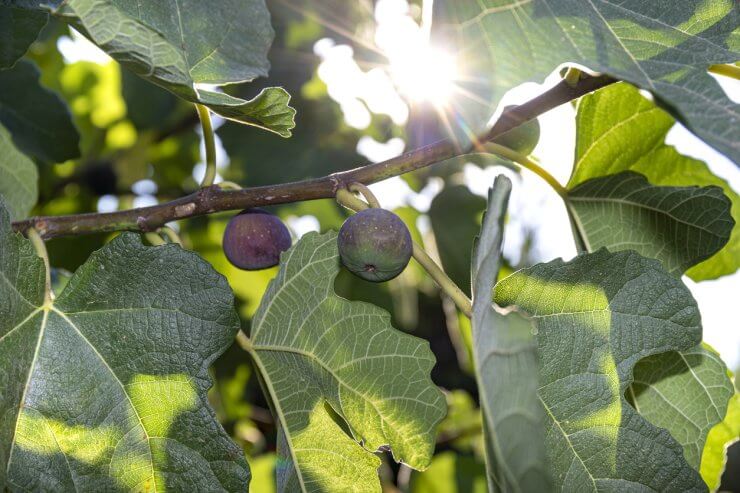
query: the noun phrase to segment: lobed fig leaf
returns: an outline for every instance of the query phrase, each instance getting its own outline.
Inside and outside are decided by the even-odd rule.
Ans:
[[[409,230],[400,218],[392,212],[377,208],[371,208],[360,212],[347,219],[341,227],[338,237],[338,244],[340,256],[343,264],[353,273],[363,279],[374,282],[383,282],[394,278],[402,272],[411,258],[413,246]]]
[[[223,249],[226,256],[233,265],[244,270],[260,270],[275,266],[279,263],[281,253],[290,248],[292,241],[288,229],[278,217],[262,209],[247,209],[232,218],[229,222],[224,233],[223,242]]]

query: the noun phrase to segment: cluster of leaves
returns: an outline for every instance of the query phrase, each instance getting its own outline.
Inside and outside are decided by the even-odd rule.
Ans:
[[[388,472],[401,463],[417,471],[410,486],[413,491],[465,491],[634,490],[700,491],[718,486],[728,444],[738,438],[738,401],[728,369],[713,349],[702,343],[700,311],[680,276],[700,281],[731,274],[740,267],[739,196],[701,161],[684,156],[664,142],[675,117],[735,162],[740,161],[737,109],[707,72],[708,65],[738,60],[738,8],[731,2],[678,2],[670,10],[649,2],[578,2],[466,0],[437,3],[438,35],[460,44],[465,82],[491,105],[455,105],[469,128],[488,119],[505,91],[524,81],[541,79],[565,62],[578,63],[649,90],[660,106],[623,81],[577,101],[577,141],[572,176],[561,192],[580,253],[575,259],[528,266],[507,276],[501,252],[510,181],[499,177],[485,201],[447,177],[428,214],[442,265],[459,286],[469,286],[474,303],[471,321],[447,310],[443,321],[458,338],[456,381],[432,369],[446,363],[425,327],[423,302],[441,313],[443,305],[422,271],[411,265],[390,289],[372,288],[342,275],[335,232],[308,233],[283,255],[279,269],[246,275],[227,264],[218,245],[224,222],[216,216],[192,222],[182,233],[195,252],[173,245],[147,247],[136,234],[122,233],[73,266],[64,252],[53,266],[75,268],[71,277],[55,270],[55,294],[47,291],[45,266],[30,240],[13,231],[12,222],[37,212],[69,212],[69,206],[53,192],[91,174],[100,186],[99,160],[113,161],[115,183],[100,194],[136,180],[135,163],[154,163],[154,178],[180,191],[197,157],[197,139],[182,101],[204,105],[224,118],[269,132],[228,124],[218,133],[237,162],[258,156],[271,159],[293,130],[295,113],[284,88],[268,86],[251,99],[204,87],[240,83],[268,74],[267,55],[275,34],[262,0],[163,3],[116,0],[3,0],[0,4],[0,390],[0,485],[11,490],[224,490],[267,489],[270,481],[278,491],[380,491],[379,469]],[[351,134],[319,113],[315,125],[296,132],[301,165],[276,176],[296,180],[341,167],[355,155],[345,144]],[[83,64],[65,65],[52,47],[67,25],[76,28],[129,72]],[[247,461],[234,436],[254,458],[267,447],[244,437],[257,427],[251,417],[260,403],[270,407],[275,452]],[[325,228],[336,228],[343,218],[333,204],[291,208],[318,216]],[[278,165],[246,172],[254,184],[273,181]],[[71,165],[74,171],[55,184],[44,175]],[[243,388],[259,383],[263,395],[245,403]],[[461,389],[444,395],[431,379],[444,386],[474,391],[478,402]],[[395,211],[411,224],[420,213],[407,208]],[[245,352],[226,352],[240,332]],[[232,353],[238,359],[225,376],[220,373]],[[309,108],[332,108],[309,98],[301,101]],[[102,245],[88,241],[82,255]],[[418,330],[410,336],[393,325]],[[426,240],[412,227],[416,242]]]

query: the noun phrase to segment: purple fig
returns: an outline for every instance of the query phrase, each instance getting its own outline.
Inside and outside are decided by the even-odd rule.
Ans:
[[[277,265],[280,259],[280,253],[290,248],[292,241],[288,229],[278,217],[261,209],[247,209],[231,218],[226,228],[223,239],[223,249],[228,260],[235,266],[244,270],[261,270]]]

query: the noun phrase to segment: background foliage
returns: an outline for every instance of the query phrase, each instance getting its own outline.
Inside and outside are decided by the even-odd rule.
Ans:
[[[682,8],[661,8],[661,2],[599,2],[585,10],[579,2],[437,1],[434,38],[465,53],[457,83],[476,98],[452,98],[448,115],[390,85],[400,105],[385,107],[362,90],[363,84],[382,86],[385,80],[360,77],[388,64],[394,53],[382,50],[381,9],[404,3],[404,18],[421,25],[424,2],[267,1],[268,13],[259,0],[162,4],[142,12],[123,0],[51,2],[51,15],[32,1],[0,2],[0,197],[0,269],[12,285],[2,302],[2,373],[18,385],[2,393],[2,403],[18,409],[18,430],[0,422],[4,444],[0,449],[1,479],[18,488],[35,489],[33,470],[64,471],[67,456],[86,477],[74,487],[97,484],[111,463],[120,486],[179,488],[208,476],[227,490],[242,490],[250,476],[252,491],[335,490],[428,492],[485,491],[488,484],[540,489],[552,484],[565,490],[633,481],[657,489],[718,487],[726,444],[737,437],[738,398],[723,361],[702,339],[696,302],[679,277],[709,281],[736,273],[740,259],[737,192],[703,162],[665,143],[668,132],[678,120],[737,163],[738,110],[706,70],[710,64],[738,61],[738,7],[731,2],[679,2]],[[200,129],[191,102],[203,103],[218,115],[218,177],[253,187],[321,176],[427,144],[451,133],[464,142],[492,116],[505,91],[524,81],[540,81],[568,61],[627,80],[583,97],[575,103],[575,154],[561,197],[585,256],[565,263],[541,253],[543,241],[503,182],[488,195],[474,182],[503,172],[520,185],[529,177],[505,159],[479,153],[406,175],[377,190],[381,201],[405,220],[415,240],[432,252],[455,282],[478,299],[471,324],[414,262],[396,281],[368,284],[339,268],[334,235],[347,213],[331,199],[271,207],[302,240],[287,254],[281,267],[258,272],[239,271],[226,260],[220,243],[230,212],[175,223],[185,248],[146,249],[134,235],[99,234],[48,241],[57,301],[44,313],[42,265],[28,242],[10,233],[10,221],[25,217],[123,209],[166,201],[196,190],[203,171]],[[77,394],[63,390],[85,376],[72,364],[49,371],[64,358],[100,370]],[[114,57],[74,60],[83,45],[72,26]],[[528,155],[535,147],[540,128],[533,123],[525,135],[504,142]],[[496,303],[517,306],[528,315],[502,313],[490,304],[489,289],[498,277]],[[250,351],[231,343],[238,327],[251,334]],[[341,57],[351,69],[343,91],[335,82]],[[643,467],[657,456],[670,473],[667,478]],[[519,240],[504,245],[499,230],[504,221]],[[14,450],[33,450],[55,448],[44,460]],[[113,340],[94,340],[95,327],[109,327]],[[655,339],[644,341],[634,329],[637,318]],[[570,473],[547,477],[545,460]],[[537,447],[538,425],[548,435],[547,450]],[[54,337],[72,326],[80,341]],[[498,340],[489,329],[493,323],[508,327]],[[291,317],[308,306],[316,308],[306,319]],[[113,342],[125,340],[129,352],[117,352]],[[726,488],[738,487],[736,477],[724,476]],[[350,327],[352,341],[333,333]],[[519,380],[496,381],[500,373],[515,375]],[[578,359],[587,346],[596,360]],[[210,452],[205,459],[182,444]],[[541,402],[546,415],[528,415]],[[108,392],[85,399],[92,387]],[[284,415],[284,428],[269,409]],[[495,357],[503,346],[513,354]],[[11,269],[23,263],[24,276]]]

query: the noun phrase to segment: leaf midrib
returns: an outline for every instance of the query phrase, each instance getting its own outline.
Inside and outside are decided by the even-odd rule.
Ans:
[[[124,384],[102,355],[98,351],[90,341],[67,315],[67,314],[52,305],[44,307],[38,307],[21,325],[43,310],[44,316],[39,333],[33,358],[29,366],[29,371],[19,406],[19,410],[16,419],[15,430],[11,442],[11,447],[6,472],[9,473],[16,442],[15,438],[22,410],[25,406],[26,395],[34,372],[44,335],[48,322],[49,314],[53,312],[69,325],[83,340],[90,348],[108,370],[120,387],[138,421],[145,436],[149,450],[149,461],[151,466],[152,482],[155,493],[157,492],[156,477],[154,467],[153,452],[151,446],[151,439],[138,411],[131,399]],[[69,464],[65,453],[60,446],[60,451]],[[19,327],[19,325],[4,335],[6,335]],[[70,476],[74,479],[74,474]]]
[[[374,401],[349,385],[331,368],[322,360],[312,353],[302,350],[294,348],[276,345],[261,345],[257,344],[252,347],[254,347],[255,353],[260,350],[264,351],[281,352],[286,352],[296,354],[312,360],[335,379],[339,385],[348,389],[368,402],[373,408],[377,414],[384,428],[386,421],[382,414],[381,414]]]
[[[287,426],[284,413],[282,409],[282,405],[277,397],[277,393],[269,373],[263,364],[259,355],[253,347],[248,350],[251,356],[253,361],[257,367],[264,383],[267,388],[279,420],[283,428],[283,433],[288,445],[289,452],[293,460],[295,471],[302,491],[307,492],[303,475],[296,456],[291,434]]]
[[[101,355],[97,349],[67,315],[52,305],[51,310],[61,317],[65,321],[70,325],[85,342],[108,370],[120,387],[138,420],[142,430],[146,438],[147,444],[149,448],[150,461],[152,477],[152,481],[155,493],[157,492],[156,477],[154,467],[153,452],[151,446],[151,439],[138,411],[130,397],[125,386],[113,369],[109,365],[105,358]]]
[[[565,431],[562,427],[559,422],[543,399],[538,394],[538,398],[544,408],[551,419],[563,436],[568,444],[569,447],[572,451],[575,458],[582,464],[583,468],[586,472],[592,483],[595,492],[597,490],[596,483],[595,479],[586,465],[584,461],[580,456],[571,442],[570,437]]]
[[[295,280],[300,278],[301,274],[308,268],[323,262],[337,259],[338,255],[326,258],[319,261],[313,262],[313,259],[317,252],[321,250],[324,246],[332,241],[336,241],[335,238],[329,238],[327,241],[317,246],[315,251],[301,269],[292,275],[287,279],[283,278],[281,283],[275,292],[269,293],[269,287],[265,294],[270,296],[269,302],[264,310],[260,310],[257,315],[262,314],[259,320],[255,315],[256,324],[250,336],[251,338],[256,340],[257,334],[261,331],[265,318],[270,312],[272,306],[275,300],[279,298],[280,293],[288,286],[292,284]],[[292,248],[288,257],[281,260],[281,264],[289,264],[296,250]],[[281,281],[279,277],[270,282]],[[322,299],[320,303],[324,301]]]
[[[19,409],[16,417],[16,421],[11,439],[11,446],[6,467],[6,475],[9,475],[13,458],[13,454],[15,450],[17,432],[22,410],[25,402],[27,393],[33,373],[37,358],[40,351],[41,344],[47,323],[48,321],[49,311],[47,308],[44,313],[36,344],[26,380],[19,404]]]

